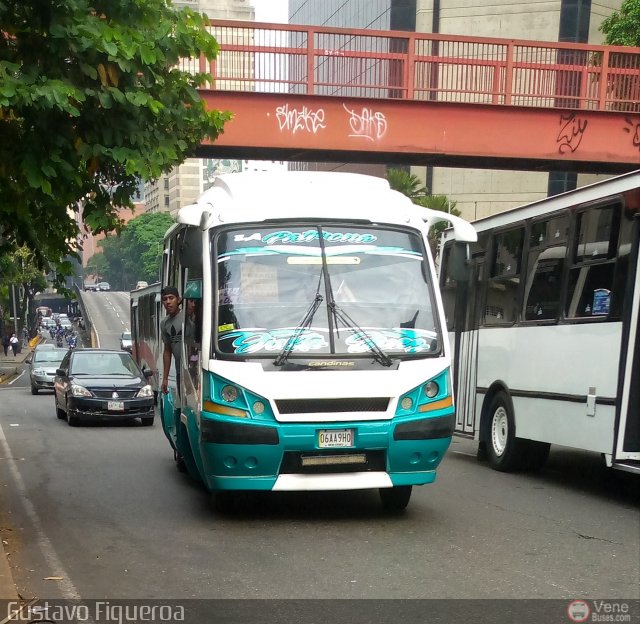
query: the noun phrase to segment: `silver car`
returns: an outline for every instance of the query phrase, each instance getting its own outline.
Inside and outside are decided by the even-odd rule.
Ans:
[[[55,373],[67,352],[67,348],[49,348],[47,344],[46,348],[39,347],[35,349],[31,357],[28,361],[30,368],[31,393],[35,395],[42,389],[53,390]]]
[[[132,352],[132,339],[131,332],[126,331],[121,334],[120,343],[120,348],[127,351]]]

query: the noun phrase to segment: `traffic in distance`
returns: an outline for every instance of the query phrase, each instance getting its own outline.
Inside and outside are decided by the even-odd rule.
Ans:
[[[436,273],[427,238],[430,225],[444,220],[450,223],[460,244],[476,240],[476,232],[468,223],[452,215],[415,206],[406,196],[391,190],[386,180],[349,173],[221,174],[195,205],[183,207],[165,237],[161,283],[131,291],[131,325],[134,357],[143,371],[153,370],[161,420],[179,469],[188,472],[214,494],[216,503],[227,504],[236,490],[327,490],[378,489],[384,508],[401,511],[408,504],[413,486],[431,483],[452,439],[454,417],[449,346]]]

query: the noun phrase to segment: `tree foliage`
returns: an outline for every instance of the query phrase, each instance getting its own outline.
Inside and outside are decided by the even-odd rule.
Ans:
[[[389,169],[387,172],[386,177],[392,189],[401,192],[412,200],[412,202],[423,207],[452,214],[455,216],[461,216],[460,212],[456,207],[457,202],[450,200],[447,196],[441,195],[431,195],[428,189],[423,186],[419,178],[415,175],[403,170]],[[441,235],[447,226],[446,221],[432,226],[429,232],[429,241],[432,252],[436,253]]]
[[[0,0],[0,252],[24,245],[33,251],[35,264],[44,269],[54,264],[61,275],[71,270],[62,261],[76,249],[79,232],[76,217],[80,212],[91,232],[108,232],[122,227],[117,215],[117,207],[128,206],[140,180],[154,179],[186,159],[205,138],[216,139],[230,113],[206,110],[196,88],[206,83],[206,75],[180,70],[179,59],[215,58],[219,45],[205,28],[205,17],[187,8],[178,11],[166,0],[63,0],[48,3],[37,0]]]
[[[10,252],[0,256],[0,274],[2,278],[2,284],[0,284],[0,331],[3,325],[8,326],[9,317],[14,313],[10,308],[10,288],[16,295],[16,310],[18,319],[25,319],[25,314],[30,308],[30,304],[36,292],[44,290],[46,286],[46,281],[41,270],[37,267],[33,260],[33,254],[25,245]],[[21,289],[24,297],[18,297]]]
[[[168,229],[174,222],[168,213],[145,213],[129,222],[122,230],[119,236],[110,236],[100,242],[103,252],[93,255],[86,268],[98,275],[116,289],[129,290],[141,279],[150,283],[158,280],[164,235]]]
[[[423,186],[421,181],[416,175],[404,170],[398,169],[388,169],[386,173],[386,178],[391,188],[407,196],[413,201],[418,198],[423,197],[428,193],[427,189]]]
[[[605,35],[605,43],[609,45],[629,46],[640,47],[640,0],[623,0],[620,10],[613,13],[601,23],[600,29]]]

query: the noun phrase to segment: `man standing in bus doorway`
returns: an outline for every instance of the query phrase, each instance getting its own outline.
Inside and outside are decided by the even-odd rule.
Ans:
[[[174,359],[177,379],[178,393],[180,388],[180,359],[182,336],[183,315],[180,307],[182,302],[178,289],[173,286],[166,286],[161,291],[161,300],[167,314],[167,317],[163,320],[161,328],[161,337],[164,345],[163,356],[163,374],[161,386],[161,390],[164,394],[168,394],[168,379],[171,363],[172,354]]]

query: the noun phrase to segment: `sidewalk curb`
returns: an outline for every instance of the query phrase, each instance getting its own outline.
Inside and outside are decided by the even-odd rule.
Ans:
[[[5,548],[2,539],[0,539],[0,599],[15,601],[19,600],[17,588],[14,582]],[[13,363],[0,362],[0,365],[7,364],[7,367],[0,371],[0,384],[4,383],[7,379],[17,374],[19,370],[19,365],[22,365],[32,350],[32,347],[25,347]]]
[[[13,579],[7,557],[2,540],[0,540],[0,599],[5,600],[18,600],[19,598],[16,586]]]

